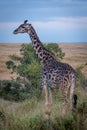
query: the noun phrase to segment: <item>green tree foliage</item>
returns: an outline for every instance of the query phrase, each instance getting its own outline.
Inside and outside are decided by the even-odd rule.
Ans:
[[[53,52],[58,60],[64,59],[63,58],[65,55],[64,51],[63,53],[62,50],[57,43],[48,43],[50,44],[46,44],[45,47],[49,50]]]

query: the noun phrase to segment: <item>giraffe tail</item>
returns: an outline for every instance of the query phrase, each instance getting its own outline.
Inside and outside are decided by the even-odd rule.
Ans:
[[[77,95],[75,93],[73,96],[73,108],[76,108],[77,106]]]

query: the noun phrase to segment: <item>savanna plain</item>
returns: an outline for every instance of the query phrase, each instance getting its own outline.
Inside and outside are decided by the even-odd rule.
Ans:
[[[75,111],[71,112],[71,110],[69,108],[69,103],[68,106],[67,111],[65,115],[62,114],[62,102],[60,94],[58,90],[57,91],[56,96],[54,96],[54,100],[53,104],[50,108],[49,110],[45,108],[44,101],[43,99],[40,100],[35,97],[29,97],[26,99],[22,101],[11,101],[6,99],[0,98],[0,130],[87,130],[87,84],[87,43],[58,43],[59,46],[65,54],[65,55],[61,62],[64,62],[69,64],[75,69],[80,67],[83,66],[81,70],[81,72],[84,76],[85,84],[83,88],[83,82],[76,85],[76,92],[78,96],[78,101],[77,108]],[[0,43],[0,80],[10,80],[13,76],[15,79],[16,75],[15,74],[11,74],[10,70],[7,69],[5,62],[9,60],[9,55],[16,55],[20,56],[20,52],[21,44],[16,43],[14,44],[4,43]]]

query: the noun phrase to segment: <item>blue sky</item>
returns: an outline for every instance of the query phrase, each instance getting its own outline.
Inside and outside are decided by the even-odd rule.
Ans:
[[[20,25],[23,21],[27,19],[34,27],[39,37],[42,42],[87,42],[87,0],[1,0],[0,3],[0,43],[24,43],[30,42],[30,39],[28,35],[26,34],[20,34],[16,35],[12,34],[13,30]]]

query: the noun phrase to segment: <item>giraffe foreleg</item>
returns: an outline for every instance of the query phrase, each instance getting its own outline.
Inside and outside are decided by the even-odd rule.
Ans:
[[[43,88],[43,92],[45,99],[45,105],[48,106],[49,102],[48,95],[48,91],[46,83]]]
[[[65,116],[67,109],[67,96],[64,96],[63,99],[63,106],[62,111]]]
[[[53,102],[53,100],[52,89],[50,87],[49,90],[49,102],[51,106]]]
[[[60,89],[61,94],[62,98],[62,103],[63,101],[62,105],[63,103],[62,107],[62,111],[63,115],[65,115],[67,110],[67,89]]]

